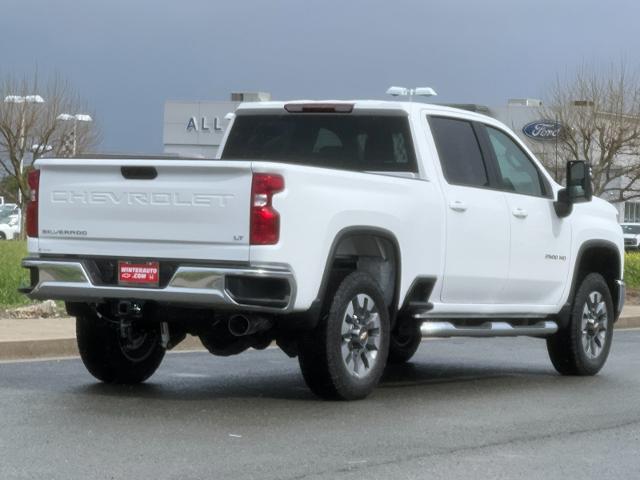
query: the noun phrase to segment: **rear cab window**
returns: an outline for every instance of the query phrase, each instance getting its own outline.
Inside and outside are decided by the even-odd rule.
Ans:
[[[221,160],[261,160],[358,171],[403,172],[418,172],[416,158],[407,115],[366,114],[367,113],[278,113],[238,114],[229,135],[221,156]]]
[[[446,117],[429,116],[428,120],[438,153],[445,178],[449,184],[477,187],[490,187],[489,177],[477,136],[471,122],[466,120]]]

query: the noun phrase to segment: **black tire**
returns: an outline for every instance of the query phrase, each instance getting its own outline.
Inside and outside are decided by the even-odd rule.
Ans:
[[[336,290],[329,308],[322,316],[316,328],[302,337],[299,342],[299,361],[303,376],[310,389],[321,398],[335,400],[352,400],[361,399],[369,395],[378,383],[386,364],[389,346],[389,315],[381,289],[372,277],[362,272],[353,272],[344,278]],[[365,313],[370,306],[369,299],[373,301],[370,313]],[[345,326],[351,329],[346,333],[342,332]],[[343,348],[350,352],[343,356]],[[358,335],[353,332],[358,329],[362,333]],[[348,313],[350,309],[354,312],[351,317]],[[352,340],[345,341],[345,335]],[[363,369],[360,373],[358,365]],[[372,342],[379,342],[372,346]],[[372,358],[368,358],[375,352]]]
[[[571,375],[584,376],[595,375],[605,364],[611,347],[613,332],[614,309],[610,292],[606,282],[600,274],[590,273],[583,279],[575,294],[569,324],[554,335],[547,339],[547,349],[552,363],[557,371],[563,375]],[[590,324],[590,314],[585,314],[588,298],[591,305],[595,303],[591,300],[599,295],[592,296],[594,292],[601,296],[597,303],[603,304],[606,309],[606,318],[602,316],[603,308],[599,309],[600,313],[594,315],[594,324]],[[606,320],[606,330],[600,329],[604,324],[603,319]],[[583,321],[588,327],[583,329]]]
[[[145,381],[157,370],[165,354],[165,350],[160,343],[160,336],[157,330],[150,329],[145,331],[136,329],[137,343],[131,344],[121,338],[120,333],[116,325],[112,325],[106,320],[92,313],[85,313],[76,317],[76,326],[77,342],[81,358],[88,371],[96,378],[104,383],[129,384],[136,384]]]
[[[390,364],[400,364],[408,362],[414,355],[421,344],[422,338],[420,330],[420,324],[412,321],[412,325],[397,325],[391,333],[390,340],[389,354],[387,362]]]
[[[6,240],[6,237],[4,233],[2,232],[0,232],[0,240]]]

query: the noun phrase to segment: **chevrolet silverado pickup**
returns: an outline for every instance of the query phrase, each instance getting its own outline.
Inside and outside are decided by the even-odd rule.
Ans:
[[[563,375],[594,375],[603,367],[611,348],[613,328],[624,303],[623,238],[613,206],[591,195],[590,170],[582,161],[567,162],[566,185],[557,185],[527,147],[502,123],[477,113],[425,103],[357,100],[245,103],[236,109],[216,159],[109,157],[39,159],[29,177],[32,198],[26,207],[29,255],[22,263],[30,272],[30,284],[22,289],[30,298],[64,300],[69,314],[77,318],[77,340],[81,357],[89,372],[102,382],[133,383],[145,381],[158,368],[166,352],[190,334],[198,337],[211,354],[227,356],[276,344],[290,357],[298,357],[305,382],[320,398],[355,399],[366,397],[377,384],[387,363],[407,362],[425,337],[457,337],[527,336],[544,338],[553,367]]]

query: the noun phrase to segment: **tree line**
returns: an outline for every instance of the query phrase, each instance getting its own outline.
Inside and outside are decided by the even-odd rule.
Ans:
[[[71,156],[74,145],[76,154],[85,153],[97,147],[101,139],[99,123],[86,101],[81,98],[70,82],[60,76],[52,76],[43,80],[37,74],[21,76],[7,75],[0,79],[0,194],[7,203],[17,203],[21,206],[29,197],[27,174],[36,159],[44,155],[53,156]],[[76,116],[81,119],[86,121],[78,121]]]
[[[640,82],[637,74],[628,71],[624,64],[610,66],[604,70],[582,65],[573,76],[566,78],[558,77],[548,93],[548,98],[540,111],[542,117],[560,122],[561,127],[556,145],[549,148],[557,148],[557,154],[563,164],[566,160],[586,160],[591,167],[594,194],[614,203],[640,198]],[[563,181],[564,172],[549,160],[556,155],[545,155],[544,164],[559,182]]]

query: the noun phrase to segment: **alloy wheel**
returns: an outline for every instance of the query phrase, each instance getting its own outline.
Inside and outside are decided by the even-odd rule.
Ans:
[[[377,360],[381,340],[380,333],[380,316],[374,301],[368,294],[358,294],[348,303],[343,316],[342,329],[342,342],[341,347],[343,362],[350,374],[360,378],[366,377],[372,370]]]
[[[592,291],[588,296],[583,308],[581,324],[581,335],[582,345],[585,353],[589,358],[594,359],[600,356],[605,346],[608,324],[608,317],[606,304],[603,295],[597,291]]]

